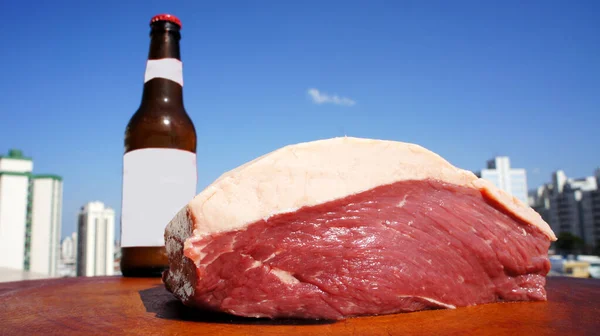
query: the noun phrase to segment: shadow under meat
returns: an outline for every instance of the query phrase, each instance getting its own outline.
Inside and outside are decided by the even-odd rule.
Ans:
[[[171,320],[190,321],[210,323],[240,324],[255,325],[318,325],[335,323],[337,321],[331,320],[297,319],[281,319],[253,318],[241,317],[224,313],[203,310],[195,308],[191,308],[184,305],[161,285],[155,287],[138,291],[147,312],[156,314],[156,317]]]

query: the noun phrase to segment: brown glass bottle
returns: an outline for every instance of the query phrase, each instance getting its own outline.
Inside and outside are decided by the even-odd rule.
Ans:
[[[168,14],[154,16],[151,21],[150,46],[142,98],[139,108],[132,116],[125,130],[123,168],[123,199],[121,221],[121,246],[122,256],[120,265],[123,276],[159,277],[168,266],[164,243],[164,229],[172,217],[195,196],[197,176],[196,169],[196,144],[197,140],[195,128],[184,107],[182,93],[183,89],[182,70],[179,45],[181,24],[177,18]]]

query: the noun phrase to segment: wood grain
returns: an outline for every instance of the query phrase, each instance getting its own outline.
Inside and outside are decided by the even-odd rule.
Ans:
[[[234,316],[196,311],[185,307],[168,293],[157,279],[110,277],[70,278],[0,283],[0,335],[186,335],[190,334],[241,335],[467,335],[600,335],[600,280],[553,277],[548,278],[548,302],[504,303],[490,304],[451,310],[440,310],[372,317],[353,318],[337,322],[325,321],[272,320],[239,318]]]

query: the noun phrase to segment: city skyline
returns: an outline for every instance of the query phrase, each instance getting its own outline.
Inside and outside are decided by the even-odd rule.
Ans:
[[[209,3],[166,4],[158,1],[125,4],[109,1],[98,4],[74,3],[66,8],[41,2],[34,13],[21,3],[6,4],[7,23],[19,28],[19,35],[5,30],[0,35],[11,47],[0,58],[7,66],[7,79],[0,87],[6,96],[0,103],[4,123],[0,130],[0,142],[8,148],[18,148],[39,162],[37,168],[64,176],[63,236],[75,230],[79,205],[98,198],[114,209],[117,222],[120,217],[123,140],[125,125],[139,104],[148,49],[149,18],[165,11],[177,15],[183,22],[181,46],[183,64],[184,102],[198,132],[198,192],[229,169],[284,145],[344,135],[414,142],[430,149],[460,168],[477,172],[488,157],[509,156],[514,166],[527,169],[530,189],[545,183],[554,171],[562,169],[570,176],[583,176],[598,166],[600,96],[596,93],[600,53],[596,17],[600,3],[589,1],[568,4],[542,2],[485,4],[471,0],[449,4],[346,2],[343,7],[321,2],[253,4],[238,2],[235,6]]]
[[[553,170],[546,179],[539,179],[543,182],[535,185],[529,182],[530,172],[523,168],[515,168],[518,175],[524,174],[524,179],[525,193],[522,195],[516,195],[508,188],[498,181],[495,173],[496,165],[502,165],[509,169],[514,170],[511,165],[511,160],[509,156],[496,156],[491,159],[482,160],[486,168],[469,170],[479,177],[487,179],[494,183],[498,187],[514,195],[526,204],[530,205],[529,197],[539,189],[552,182],[554,177],[557,172],[566,172],[562,169]],[[51,243],[54,245],[59,244],[63,239],[68,237],[73,233],[77,233],[78,230],[76,226],[72,228],[68,225],[65,229],[64,223],[59,223],[61,230],[61,234],[57,242]],[[120,212],[117,207],[107,204],[115,213],[115,227],[114,242],[118,243],[120,239],[120,226],[119,222],[120,218]],[[48,179],[52,180],[56,179],[60,179],[62,189],[62,177],[57,175],[40,174],[36,175],[34,180],[41,179]],[[92,197],[84,204],[99,202],[97,198]],[[600,164],[587,170],[590,171],[600,171]],[[575,176],[574,179],[578,179],[585,178],[585,174],[582,176]],[[12,149],[8,152],[15,151],[22,155],[20,150],[16,149]],[[486,172],[492,172],[493,177],[488,173],[486,176]],[[76,217],[78,218],[80,211],[78,211]],[[62,216],[62,208],[59,216]]]
[[[542,217],[559,236],[566,233],[580,238],[582,246],[578,247],[588,252],[596,253],[600,252],[600,191],[598,183],[600,179],[600,167],[590,175],[583,177],[569,177],[562,169],[553,173],[552,180],[530,192],[529,203]]]
[[[61,230],[61,204],[62,180],[53,175],[33,175],[33,159],[24,156],[20,151],[12,149],[8,155],[0,157],[0,168],[7,177],[29,177],[32,187],[29,191],[32,204],[31,224],[23,229],[31,233],[25,235],[31,239],[30,250],[24,251],[20,261],[30,265],[28,270],[35,274],[51,277],[62,276],[90,276],[118,274],[119,240],[116,234],[115,211],[100,201],[91,201],[82,206],[79,213],[79,226],[75,232],[69,233],[62,240],[57,237]],[[566,232],[582,238],[588,253],[598,248],[600,243],[600,232],[595,229],[597,220],[600,216],[600,192],[598,188],[600,179],[600,167],[593,169],[593,174],[582,177],[570,177],[562,170],[553,171],[551,180],[538,186],[527,186],[525,169],[511,167],[510,157],[495,157],[485,161],[487,167],[474,173],[510,193],[514,192],[515,186],[523,183],[528,192],[526,203],[538,211],[558,235]],[[6,194],[6,179],[0,183],[0,194]],[[25,170],[14,176],[6,169]],[[39,252],[40,248],[50,253]],[[514,197],[522,198],[520,194]]]

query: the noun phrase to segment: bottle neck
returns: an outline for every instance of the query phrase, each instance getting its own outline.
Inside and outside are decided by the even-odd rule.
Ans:
[[[155,106],[159,106],[171,109],[183,108],[183,97],[182,90],[183,84],[182,67],[179,44],[180,36],[179,29],[173,25],[162,23],[154,26],[150,34],[151,39],[145,76],[145,80],[142,98],[142,106],[150,104]]]

